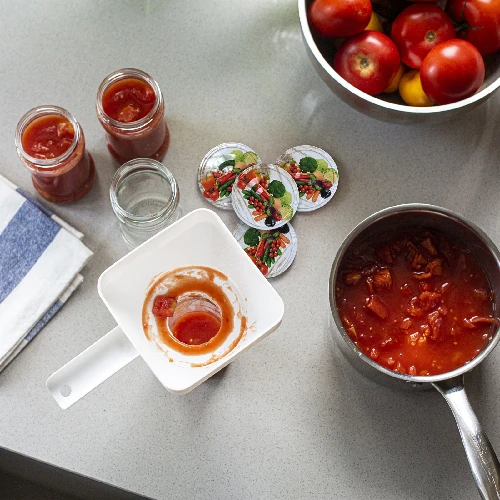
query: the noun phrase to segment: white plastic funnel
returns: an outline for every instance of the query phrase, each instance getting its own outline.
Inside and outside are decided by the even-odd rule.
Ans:
[[[118,323],[117,327],[49,377],[46,385],[62,409],[66,409],[140,354],[167,390],[180,394],[187,393],[231,362],[244,351],[280,326],[284,311],[283,301],[241,248],[218,216],[210,210],[200,208],[190,213],[152,238],[108,268],[99,278],[98,293]],[[142,326],[142,308],[146,293],[152,279],[159,274],[183,266],[205,266],[214,268],[225,274],[238,289],[240,295],[245,301],[248,325],[246,334],[232,351],[217,361],[202,367],[193,367],[184,363],[171,362],[145,336]]]

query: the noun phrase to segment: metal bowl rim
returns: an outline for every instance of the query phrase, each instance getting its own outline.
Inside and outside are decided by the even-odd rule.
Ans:
[[[414,376],[402,374],[390,370],[377,363],[364,353],[354,344],[345,330],[339,316],[335,301],[335,285],[339,265],[347,249],[356,237],[374,222],[401,212],[429,212],[450,218],[465,226],[475,234],[490,250],[498,262],[500,262],[500,252],[490,238],[477,226],[460,215],[450,210],[430,204],[411,203],[393,206],[378,211],[361,221],[346,237],[338,250],[331,269],[329,284],[329,296],[331,312],[337,328],[346,343],[356,355],[373,368],[389,376],[403,380],[409,383],[431,383],[449,379],[469,371],[483,361],[500,340],[500,325],[494,336],[485,349],[469,362],[452,371],[441,374],[429,376]]]
[[[327,62],[319,50],[313,38],[309,25],[307,17],[306,0],[298,0],[299,17],[303,35],[309,48],[318,62],[327,73],[332,78],[340,85],[361,99],[390,110],[418,115],[428,115],[437,114],[443,112],[456,110],[467,106],[485,98],[497,89],[500,85],[500,77],[479,92],[467,98],[454,103],[442,105],[426,107],[417,107],[391,103],[362,92],[342,78]]]

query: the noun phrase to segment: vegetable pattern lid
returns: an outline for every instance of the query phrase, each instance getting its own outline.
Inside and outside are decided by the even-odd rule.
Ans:
[[[249,226],[259,229],[266,230],[276,229],[286,224],[296,213],[299,201],[299,195],[296,184],[288,172],[274,165],[259,164],[248,168],[239,174],[232,191],[232,201],[234,209],[239,218]]]
[[[285,272],[291,265],[297,253],[297,239],[296,234],[290,223],[288,223],[277,229],[264,231],[250,227],[241,221],[232,234],[257,267],[266,278],[273,278]]]
[[[298,207],[298,212],[306,212],[315,210],[323,206],[331,200],[337,189],[338,185],[339,177],[337,165],[331,156],[323,150],[314,146],[306,145],[302,145],[291,148],[277,159],[276,163],[290,174],[297,185],[299,192],[300,201]]]
[[[203,196],[212,204],[218,208],[227,209],[232,209],[231,195],[234,181],[239,173],[251,165],[259,164],[261,160],[258,155],[247,146],[240,143],[223,143],[213,148],[206,154],[201,163],[198,170],[198,185]]]

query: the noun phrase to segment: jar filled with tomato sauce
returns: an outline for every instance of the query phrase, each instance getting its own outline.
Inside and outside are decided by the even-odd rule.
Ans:
[[[21,160],[31,173],[34,186],[42,197],[52,202],[63,203],[75,201],[88,193],[92,186],[95,178],[95,166],[92,158],[86,149],[83,131],[77,120],[66,110],[57,106],[45,105],[30,110],[21,118],[17,126],[15,139],[17,151]]]
[[[161,161],[165,155],[169,145],[169,132],[164,116],[164,100],[158,83],[148,74],[137,69],[127,68],[116,71],[105,78],[98,89],[96,106],[98,119],[105,130],[108,149],[114,158],[121,164],[136,158],[149,158]]]

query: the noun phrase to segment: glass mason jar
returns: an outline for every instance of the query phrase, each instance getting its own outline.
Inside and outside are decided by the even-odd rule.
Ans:
[[[17,126],[15,140],[18,155],[23,163],[31,172],[33,184],[42,197],[52,202],[60,203],[71,202],[83,197],[92,187],[95,177],[95,168],[93,159],[86,149],[83,131],[77,120],[66,110],[57,106],[45,105],[30,110],[21,118]],[[64,136],[58,146],[58,137],[61,131],[65,131]],[[37,128],[42,135],[37,135]],[[62,151],[60,154],[53,151]]]
[[[148,74],[137,69],[125,68],[117,71],[106,77],[98,88],[96,107],[98,119],[105,130],[108,149],[114,158],[121,163],[137,158],[150,158],[161,161],[165,155],[169,145],[170,134],[164,118],[164,100],[158,83]],[[134,121],[121,121],[108,115],[105,111],[106,103],[119,102],[119,97],[124,93],[129,92],[140,97],[135,102],[138,112],[142,106],[140,92],[145,90],[154,92],[154,101],[152,107],[146,115]],[[129,120],[133,119],[133,115],[129,116],[125,119]],[[138,86],[134,91],[134,81]]]
[[[110,197],[112,208],[120,223],[122,235],[129,249],[133,249],[161,230],[179,219],[182,213],[179,203],[179,191],[176,180],[168,169],[161,163],[155,160],[146,158],[138,158],[125,163],[115,172],[110,189]]]

